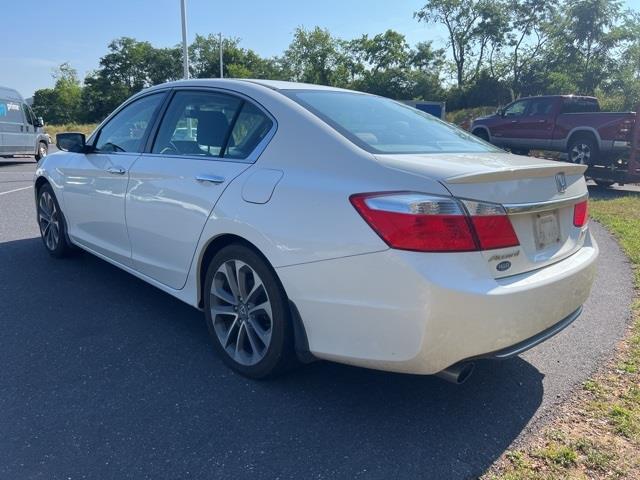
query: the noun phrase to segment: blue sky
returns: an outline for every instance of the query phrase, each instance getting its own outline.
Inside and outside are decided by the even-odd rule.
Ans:
[[[129,36],[148,41],[157,46],[171,46],[180,42],[180,0],[65,0],[57,3],[41,0],[4,0],[1,8],[0,25],[0,85],[18,89],[25,97],[31,96],[34,90],[52,85],[51,70],[62,62],[68,61],[77,69],[81,77],[97,67],[99,58],[106,53],[107,44],[113,39],[122,36]],[[189,39],[193,39],[196,33],[205,34],[222,31],[223,35],[242,38],[242,46],[253,49],[264,56],[278,55],[286,48],[296,27],[302,25],[309,28],[317,25],[328,28],[333,34],[345,38],[352,38],[363,33],[375,34],[390,28],[403,32],[411,44],[425,40],[431,40],[444,45],[444,31],[431,25],[424,25],[413,19],[412,13],[423,5],[425,0],[234,0],[188,0]],[[629,6],[640,9],[640,0],[626,0]]]

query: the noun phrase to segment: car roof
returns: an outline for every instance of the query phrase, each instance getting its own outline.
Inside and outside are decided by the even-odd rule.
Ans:
[[[18,91],[15,90],[7,87],[1,87],[0,85],[0,97],[7,99],[21,101],[22,103],[23,99],[23,98]]]
[[[314,90],[337,91],[351,91],[340,88],[299,82],[295,82],[276,80],[252,79],[229,79],[206,78],[202,79],[197,79],[179,80],[165,83],[151,87],[145,90],[146,92],[158,89],[172,87],[195,87],[210,86],[227,87],[240,86],[247,83],[250,83],[263,86],[272,90],[280,91],[289,90]]]
[[[576,95],[570,94],[572,95],[542,95],[526,97],[523,97],[517,100],[527,100],[545,98],[549,98],[553,99],[557,98],[568,99],[574,98],[575,99],[585,99],[597,101],[596,97],[584,95]]]

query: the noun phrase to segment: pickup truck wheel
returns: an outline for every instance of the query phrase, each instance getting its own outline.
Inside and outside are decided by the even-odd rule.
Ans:
[[[38,161],[47,156],[48,152],[48,146],[44,141],[40,141],[38,144],[38,148],[36,153],[35,156],[36,161]]]
[[[615,182],[606,180],[594,180],[594,181],[598,187],[604,188],[608,188],[614,185]]]
[[[484,129],[477,129],[472,132],[475,136],[487,142],[489,142],[489,137],[487,133]]]
[[[568,149],[568,157],[570,162],[572,163],[588,165],[593,164],[598,155],[598,148],[596,143],[593,139],[583,136],[571,140]]]

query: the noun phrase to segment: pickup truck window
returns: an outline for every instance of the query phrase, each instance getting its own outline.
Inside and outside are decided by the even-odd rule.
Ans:
[[[565,98],[563,101],[562,109],[561,113],[580,113],[599,112],[600,110],[598,102],[594,99],[580,98]]]
[[[522,101],[518,101],[514,103],[507,107],[504,111],[504,117],[519,117],[523,115],[527,107],[529,101],[524,100]]]
[[[541,98],[539,99],[531,100],[529,110],[528,108],[527,116],[545,115],[545,116],[550,114],[552,110],[554,104],[554,100],[550,98]]]

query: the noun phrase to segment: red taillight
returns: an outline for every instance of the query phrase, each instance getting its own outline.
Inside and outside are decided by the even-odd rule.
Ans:
[[[574,207],[573,224],[577,227],[583,227],[588,221],[588,201],[586,200],[576,204]]]
[[[394,193],[371,193],[352,195],[350,201],[365,220],[391,248],[428,252],[454,252],[484,250],[519,245],[518,240],[504,209],[499,205],[480,202],[462,202],[450,197],[442,197],[409,192],[398,192]]]

